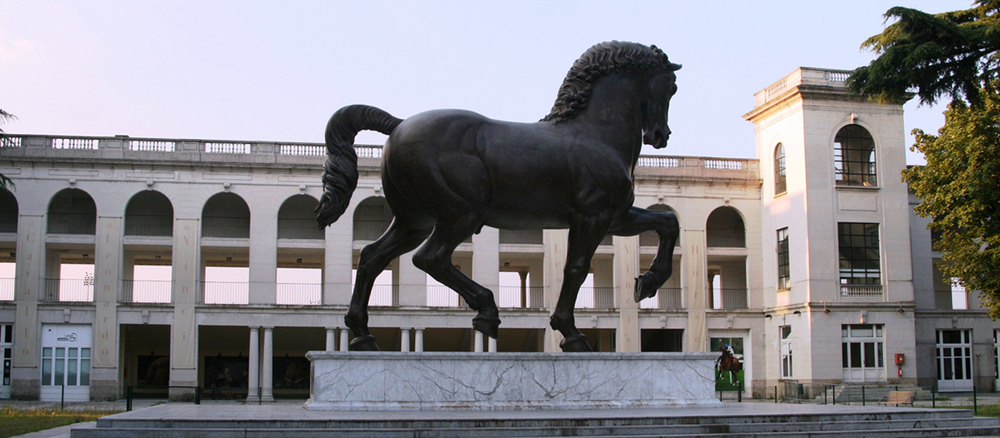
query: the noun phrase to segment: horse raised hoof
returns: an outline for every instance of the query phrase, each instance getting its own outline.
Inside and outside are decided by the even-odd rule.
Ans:
[[[655,296],[659,287],[663,285],[663,281],[659,281],[659,276],[651,272],[645,272],[635,279],[636,281],[634,295],[634,299],[637,303],[646,298],[650,298]]]
[[[370,334],[365,335],[361,336],[352,339],[349,345],[349,351],[380,351],[375,341],[375,337]]]
[[[485,316],[479,313],[473,320],[473,325],[474,329],[494,339],[498,339],[498,328],[501,322],[500,318]]]
[[[560,348],[565,352],[592,352],[592,349],[588,343],[584,334],[577,334],[564,338],[560,343]]]

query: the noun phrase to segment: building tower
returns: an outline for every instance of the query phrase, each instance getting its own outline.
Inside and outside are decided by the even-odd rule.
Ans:
[[[902,104],[876,104],[848,93],[843,82],[850,72],[807,68],[799,68],[755,95],[755,107],[743,117],[755,124],[756,152],[761,168],[761,226],[763,266],[767,385],[772,386],[789,381],[817,385],[830,384],[916,383],[915,365],[904,360],[915,356],[914,299],[911,264],[907,189],[899,174],[906,167]],[[898,356],[904,364],[896,366]]]

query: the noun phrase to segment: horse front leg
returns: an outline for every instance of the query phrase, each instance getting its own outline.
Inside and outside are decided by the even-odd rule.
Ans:
[[[646,231],[656,231],[659,237],[659,243],[656,255],[648,271],[642,274],[637,278],[634,295],[634,301],[639,302],[643,299],[655,296],[658,289],[672,276],[672,264],[673,252],[679,236],[679,225],[675,213],[668,211],[643,209],[633,206],[611,234],[619,236],[634,236]]]
[[[370,333],[368,325],[368,314],[367,309],[372,289],[375,279],[388,265],[391,261],[403,254],[417,247],[427,236],[431,230],[410,228],[402,224],[399,218],[395,218],[385,233],[378,239],[362,249],[357,269],[355,284],[348,311],[344,318],[346,326],[351,329],[354,336],[349,346],[351,351],[379,351],[374,337]]]
[[[561,333],[564,338],[560,343],[560,348],[565,352],[588,352],[593,351],[585,337],[575,326],[574,309],[580,288],[589,273],[593,256],[600,242],[606,234],[608,227],[608,222],[593,218],[576,217],[571,219],[571,224],[569,232],[567,256],[563,282],[555,310],[550,319],[550,326]]]

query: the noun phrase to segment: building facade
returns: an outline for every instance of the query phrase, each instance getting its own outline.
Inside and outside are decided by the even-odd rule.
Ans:
[[[321,192],[322,145],[112,137],[13,135],[0,148],[0,172],[15,181],[15,191],[0,193],[0,330],[0,354],[4,362],[0,397],[27,399],[116,399],[128,388],[185,398],[197,388],[204,397],[271,400],[275,397],[307,397],[309,383],[306,350],[346,350],[350,333],[342,326],[360,249],[382,233],[393,216],[383,196],[379,174],[380,146],[357,146],[361,178],[347,213],[333,226],[318,230],[312,214]],[[746,365],[741,375],[724,377],[760,397],[785,381],[821,383],[916,383],[950,390],[994,387],[997,327],[972,299],[962,310],[954,287],[936,272],[941,255],[933,252],[926,221],[912,214],[913,200],[898,177],[905,164],[902,107],[867,103],[843,92],[844,72],[801,68],[756,95],[754,109],[744,117],[756,126],[757,159],[642,156],[635,171],[637,206],[675,211],[682,232],[674,253],[674,275],[655,297],[638,304],[631,300],[634,277],[651,263],[658,241],[655,234],[607,238],[599,248],[577,305],[577,323],[597,351],[711,351],[730,344]],[[559,334],[548,328],[548,317],[555,304],[565,262],[566,230],[527,232],[485,228],[456,250],[453,262],[470,277],[495,292],[503,319],[498,340],[485,339],[471,328],[473,313],[450,291],[413,266],[408,253],[392,263],[373,288],[370,326],[383,351],[558,351]]]

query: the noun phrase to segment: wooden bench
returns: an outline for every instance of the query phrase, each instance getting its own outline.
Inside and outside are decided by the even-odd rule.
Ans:
[[[880,404],[885,405],[893,405],[897,406],[902,405],[909,405],[912,407],[916,395],[916,391],[890,391],[886,399]]]

